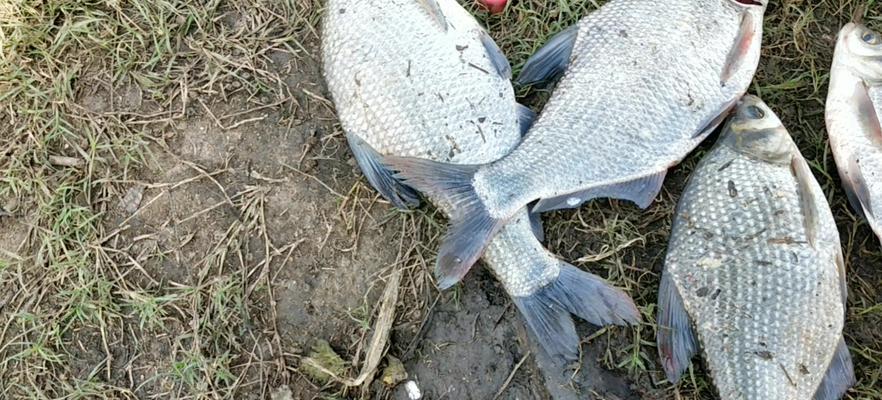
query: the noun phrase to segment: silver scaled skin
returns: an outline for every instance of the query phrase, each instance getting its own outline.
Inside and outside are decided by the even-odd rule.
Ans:
[[[706,362],[722,400],[803,400],[828,397],[814,397],[842,338],[845,303],[845,275],[838,233],[825,196],[786,130],[771,109],[756,97],[746,96],[713,148],[694,171],[678,205],[665,263],[662,286],[670,284],[674,293],[660,293],[660,298],[670,295],[680,298],[701,344]],[[683,343],[671,344],[660,334],[659,348],[669,379],[676,380],[688,364],[688,360],[678,360],[667,352]],[[664,324],[677,309],[660,299],[659,331],[672,329]]]
[[[826,105],[826,121],[830,144],[842,181],[853,207],[865,216],[876,235],[882,238],[882,125],[880,121],[882,117],[882,35],[862,25],[853,23],[845,26],[839,34],[830,75],[830,85]]]
[[[355,143],[361,140],[379,154],[421,158],[450,164],[472,164],[492,162],[510,152],[521,140],[520,107],[515,100],[507,62],[474,18],[454,0],[330,0],[325,21],[323,45],[325,76],[340,118],[354,152],[359,151]],[[526,209],[522,209],[489,245],[483,258],[530,324],[533,310],[520,306],[558,280],[562,268],[572,268],[547,251],[535,235]],[[597,290],[580,301],[602,300],[597,307],[609,310],[587,320],[596,324],[635,322],[640,317],[630,298],[620,290],[593,281],[578,290]],[[551,355],[572,358],[578,352],[578,341],[566,305],[554,308],[565,314],[563,325],[545,324],[546,331],[534,331]],[[451,202],[430,196],[430,200],[448,215],[457,215],[458,211]],[[548,346],[560,339],[555,336],[567,336],[562,346]],[[439,287],[447,287],[456,282],[439,281]],[[600,279],[580,271],[581,275]]]

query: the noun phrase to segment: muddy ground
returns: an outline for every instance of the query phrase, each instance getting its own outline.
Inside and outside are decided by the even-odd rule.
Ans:
[[[664,381],[654,345],[655,296],[673,208],[689,172],[706,146],[672,171],[657,202],[646,212],[615,201],[595,201],[577,210],[544,214],[547,244],[556,254],[621,286],[635,298],[647,322],[639,327],[599,329],[579,321],[583,356],[571,379],[542,372],[544,364],[504,290],[482,265],[474,269],[461,285],[443,293],[434,288],[430,269],[444,220],[430,208],[401,213],[379,198],[361,176],[344,139],[321,74],[318,30],[313,25],[267,40],[287,43],[269,48],[258,71],[276,86],[262,91],[245,90],[237,78],[164,103],[146,97],[138,81],[125,78],[108,87],[85,79],[74,84],[74,98],[84,114],[99,118],[125,114],[131,125],[142,119],[143,161],[134,165],[109,163],[108,169],[119,173],[101,191],[77,200],[99,220],[96,233],[84,239],[96,250],[95,276],[65,275],[63,285],[46,277],[63,267],[44,258],[43,211],[28,208],[28,199],[5,192],[1,205],[14,215],[0,218],[1,347],[0,397],[217,398],[331,399],[344,398],[408,399],[404,386],[386,387],[379,378],[394,355],[427,399],[547,399],[551,398],[626,399],[713,399],[713,393],[699,361],[678,387]],[[798,74],[783,82],[775,82],[795,61],[784,32],[802,20],[807,36],[818,40],[803,51],[823,55],[835,29],[855,5],[847,1],[812,10],[830,19],[808,22],[790,8],[807,4],[787,1],[772,6],[767,23],[774,25],[756,87],[770,102],[800,96],[799,101],[773,103],[799,142],[831,199],[843,198],[819,124],[823,73],[812,70],[804,83]],[[882,250],[865,223],[859,223],[843,200],[833,203],[849,265],[851,295],[846,335],[854,354],[859,383],[849,399],[881,399]],[[363,390],[314,377],[305,365],[305,357],[323,339],[344,362],[341,379],[359,375],[387,283],[396,270],[403,271],[389,341],[375,381]],[[542,4],[524,1],[502,19],[480,14],[518,66],[527,55],[505,35],[523,34],[512,25],[542,10]],[[215,22],[233,30],[259,23],[228,5],[217,8]],[[565,20],[595,8],[588,2],[550,8]],[[56,288],[92,288],[95,280],[109,283],[83,294],[86,306],[69,311],[79,298]],[[65,322],[44,342],[38,341],[41,318]],[[547,94],[538,93],[524,99],[538,110]],[[530,38],[536,43],[561,26],[554,26]],[[51,164],[51,168],[88,168],[84,165]],[[826,62],[820,57],[811,64],[823,72]],[[42,345],[60,361],[36,351]],[[78,157],[62,147],[58,154]]]

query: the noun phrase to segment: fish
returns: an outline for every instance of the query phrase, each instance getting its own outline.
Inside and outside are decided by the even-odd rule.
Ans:
[[[882,123],[882,35],[861,24],[849,23],[842,28],[838,36],[831,69],[829,89],[826,102],[825,119],[830,144],[841,180],[852,208],[865,217],[874,233],[882,240]]]
[[[415,207],[419,201],[418,192],[400,181],[381,161],[390,155],[424,158],[448,165],[490,162],[505,155],[517,145],[534,118],[533,112],[516,102],[508,60],[477,21],[454,0],[330,0],[324,22],[322,47],[325,78],[352,153],[368,181],[385,198],[398,208]],[[579,341],[571,314],[597,325],[638,323],[641,315],[629,295],[599,277],[581,270],[561,260],[545,249],[540,240],[541,228],[524,207],[489,245],[483,260],[503,286],[543,349],[557,361],[572,361],[578,357]],[[429,196],[429,200],[450,217],[460,213],[454,203]],[[451,285],[440,281],[440,287]]]
[[[447,281],[461,278],[480,255],[486,243],[516,211],[537,200],[532,212],[577,207],[589,199],[601,197],[629,200],[645,209],[659,192],[667,169],[679,162],[716,128],[735,102],[745,93],[757,68],[766,0],[612,0],[557,36],[528,60],[517,80],[525,83],[550,79],[555,72],[564,71],[561,80],[527,136],[509,155],[486,165],[463,165],[453,169],[422,159],[391,157],[386,161],[411,186],[423,192],[448,198],[464,211],[452,220],[438,253],[436,268]]]
[[[661,363],[669,381],[676,384],[700,346],[721,400],[772,400],[839,399],[855,382],[851,357],[843,337],[847,291],[844,262],[838,233],[828,202],[809,167],[777,115],[757,96],[744,96],[717,141],[691,175],[676,208],[658,295],[657,342]]]

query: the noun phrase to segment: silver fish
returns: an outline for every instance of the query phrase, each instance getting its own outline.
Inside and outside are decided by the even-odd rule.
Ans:
[[[703,158],[691,176],[677,207],[660,287],[657,344],[665,372],[672,383],[677,381],[701,343],[707,364],[722,400],[782,400],[837,399],[854,383],[852,362],[842,336],[846,295],[844,264],[838,233],[826,198],[792,139],[772,110],[756,96],[745,96],[712,150]]]
[[[416,192],[401,183],[381,164],[381,155],[416,157],[447,163],[484,163],[493,161],[506,154],[520,142],[522,133],[532,120],[532,112],[516,103],[510,81],[508,62],[487,34],[467,11],[453,0],[330,0],[324,26],[323,48],[326,79],[352,151],[369,181],[386,198],[399,207],[413,206],[418,200]],[[570,360],[578,357],[578,338],[570,312],[596,325],[636,323],[640,314],[628,295],[599,278],[559,260],[544,248],[534,233],[529,215],[523,208],[490,244],[484,259],[511,297],[537,338],[550,355]],[[457,215],[459,210],[442,198],[429,198],[449,215]],[[446,288],[456,282],[441,281],[439,285]]]
[[[713,130],[750,83],[759,61],[763,14],[767,0],[612,0],[541,49],[526,65],[520,81],[542,80],[556,71],[567,70],[549,102],[523,142],[507,156],[491,164],[439,171],[436,164],[422,160],[392,158],[388,160],[413,187],[435,196],[446,197],[464,211],[454,220],[439,251],[438,268],[445,277],[461,277],[478,257],[486,243],[516,211],[538,199],[534,212],[577,206],[590,198],[603,197],[626,199],[646,208],[658,192],[667,169],[681,160]]]
[[[882,238],[882,123],[882,34],[873,31],[862,25],[853,23],[847,25],[840,31],[830,75],[830,85],[826,105],[826,125],[833,154],[845,189],[852,206],[865,216],[876,235]]]

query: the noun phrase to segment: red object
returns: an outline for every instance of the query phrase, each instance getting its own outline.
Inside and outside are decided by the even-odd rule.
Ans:
[[[478,3],[488,10],[492,14],[497,14],[503,12],[507,4],[508,0],[478,0]]]

